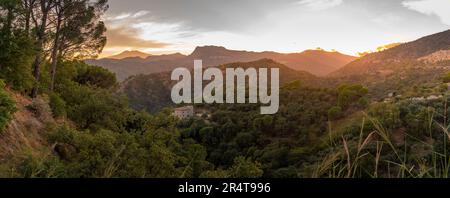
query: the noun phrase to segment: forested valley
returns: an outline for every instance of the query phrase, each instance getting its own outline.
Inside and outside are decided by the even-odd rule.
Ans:
[[[39,178],[352,178],[397,178],[448,177],[450,165],[449,129],[450,123],[448,103],[450,77],[448,60],[428,62],[419,58],[440,50],[449,49],[450,31],[444,32],[415,45],[402,46],[363,57],[349,65],[354,73],[347,75],[337,72],[327,77],[316,77],[305,72],[293,71],[280,64],[268,59],[243,64],[265,64],[281,68],[283,81],[280,93],[280,111],[274,115],[260,115],[258,104],[228,104],[194,105],[204,114],[183,120],[173,117],[174,106],[168,100],[170,83],[164,81],[165,74],[138,75],[121,82],[116,79],[116,74],[102,67],[87,64],[84,60],[96,58],[107,42],[106,28],[101,19],[108,7],[107,0],[0,0],[0,177]],[[424,45],[429,49],[425,54],[421,53]]]

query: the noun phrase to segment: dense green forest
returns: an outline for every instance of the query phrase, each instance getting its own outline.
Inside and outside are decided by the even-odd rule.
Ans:
[[[172,116],[172,107],[158,94],[143,95],[131,99],[136,101],[148,96],[144,103],[129,102],[124,86],[117,82],[115,75],[106,69],[86,64],[82,60],[95,57],[101,52],[107,40],[104,34],[107,30],[100,19],[108,7],[106,0],[0,0],[0,140],[14,137],[9,135],[15,131],[19,123],[18,113],[30,116],[44,125],[38,133],[40,147],[12,147],[8,150],[0,149],[0,177],[103,178],[119,177],[154,178],[250,178],[269,177],[278,178],[331,177],[448,177],[450,165],[449,133],[448,84],[450,75],[441,69],[432,71],[434,75],[420,75],[419,70],[407,72],[409,61],[394,63],[404,66],[406,78],[394,77],[380,80],[372,86],[368,80],[346,79],[319,79],[303,73],[288,72],[280,92],[280,111],[274,115],[260,115],[256,104],[224,105],[198,105],[194,108],[204,110],[204,115],[187,120],[180,120]],[[150,81],[143,76],[138,76],[134,86],[141,86],[164,93],[164,86],[157,80]],[[422,76],[430,83],[414,86],[408,83]],[[33,131],[33,123],[25,123],[26,133]],[[381,100],[388,96],[382,90],[398,92],[385,100]],[[405,84],[401,87],[394,87],[400,83]],[[271,64],[281,66],[268,60]]]

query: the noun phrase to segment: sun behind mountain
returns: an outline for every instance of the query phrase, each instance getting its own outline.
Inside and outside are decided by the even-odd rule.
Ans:
[[[132,50],[130,51],[126,51],[119,53],[119,54],[108,57],[108,58],[113,59],[118,59],[131,58],[135,57],[146,58],[152,55],[136,50]]]

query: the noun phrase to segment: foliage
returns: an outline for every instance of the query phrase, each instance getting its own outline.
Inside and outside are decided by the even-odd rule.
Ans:
[[[332,107],[328,112],[328,116],[330,120],[335,120],[341,117],[342,115],[342,108],[338,106],[334,106],[336,107]]]
[[[450,83],[450,73],[448,73],[442,77],[442,81],[445,83]]]
[[[5,90],[5,84],[0,79],[0,132],[3,132],[8,123],[12,118],[13,115],[16,110],[15,103],[10,96]]]
[[[75,81],[81,84],[88,85],[99,88],[105,89],[109,89],[114,87],[117,83],[115,75],[106,69],[100,67],[94,66],[89,66],[85,64],[81,63],[79,63],[78,71],[78,75],[75,77]]]
[[[105,90],[98,90],[85,86],[73,83],[64,88],[61,93],[61,98],[65,101],[67,113],[69,118],[77,123],[79,127],[83,129],[103,127],[117,131],[121,131],[121,127],[125,120],[125,117],[128,113],[126,99],[119,97],[114,97],[112,94]]]
[[[358,100],[368,94],[368,89],[363,87],[362,85],[341,85],[338,89],[338,95],[339,93],[338,99],[338,103],[341,108],[348,108],[351,103]]]
[[[38,119],[44,122],[46,122],[52,119],[53,115],[52,114],[52,110],[48,102],[48,97],[46,96],[40,96],[38,97],[33,99],[31,104],[27,106],[27,109],[33,113]]]
[[[25,93],[30,90],[34,82],[31,73],[31,64],[34,53],[32,40],[28,38],[24,31],[20,29],[9,26],[1,20],[0,21],[0,77],[14,89]],[[5,4],[12,3],[6,6],[12,12],[17,11],[18,7],[17,1],[1,1],[0,6],[0,11],[4,9]]]
[[[94,57],[102,50],[106,40],[104,33],[106,29],[100,17],[107,8],[106,0],[93,1],[83,0],[52,1],[46,6],[38,6],[45,1],[29,1],[36,3],[27,9],[20,9],[21,0],[0,1],[0,76],[8,86],[24,94],[37,87],[43,93],[39,96],[32,94],[33,100],[26,111],[32,111],[40,121],[49,125],[42,133],[46,136],[41,141],[49,145],[45,154],[37,155],[38,151],[32,151],[23,156],[18,154],[0,167],[0,176],[27,177],[109,178],[113,177],[184,178],[250,178],[271,177],[275,178],[322,177],[448,177],[450,166],[448,159],[450,150],[448,146],[450,125],[447,92],[449,87],[442,84],[450,82],[449,74],[439,77],[443,69],[436,63],[428,68],[420,68],[427,65],[415,59],[441,48],[449,41],[433,42],[432,37],[423,39],[418,43],[403,45],[375,54],[370,54],[350,64],[350,69],[377,68],[365,75],[338,78],[320,79],[304,72],[297,72],[267,59],[245,64],[245,67],[267,66],[279,67],[282,76],[279,113],[272,115],[260,115],[260,104],[230,104],[198,105],[194,107],[203,111],[204,116],[181,121],[171,116],[171,109],[163,109],[171,105],[169,74],[165,73],[138,76],[128,79],[122,87],[127,98],[121,95],[115,75],[107,70],[77,60],[81,58]],[[16,110],[14,101],[1,81],[0,86],[0,130],[4,130]],[[388,92],[406,94],[386,99]],[[424,43],[431,45],[425,50],[416,50]],[[399,61],[378,61],[399,56]],[[440,97],[432,99],[425,98],[438,93]],[[67,118],[54,122],[50,115],[59,118]],[[328,84],[335,85],[318,87],[312,84]],[[230,67],[242,66],[238,63],[226,65]]]
[[[238,157],[234,159],[234,163],[229,172],[230,172],[231,177],[236,178],[257,178],[262,176],[263,175],[263,171],[261,169],[261,164],[257,163],[254,162],[250,160],[243,157]]]
[[[66,116],[66,104],[64,100],[57,94],[56,93],[52,93],[49,97],[49,104],[52,111],[52,115],[57,118]]]

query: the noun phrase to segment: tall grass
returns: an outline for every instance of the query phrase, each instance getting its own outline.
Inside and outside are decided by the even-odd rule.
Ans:
[[[322,162],[318,164],[312,176],[314,177],[347,178],[369,177],[374,178],[384,177],[389,178],[448,178],[450,167],[450,158],[447,152],[448,149],[447,142],[450,138],[450,126],[447,122],[447,106],[445,101],[445,108],[444,115],[440,115],[445,119],[442,124],[435,119],[436,112],[430,110],[426,119],[426,132],[429,140],[424,141],[407,133],[404,134],[404,141],[403,146],[396,145],[393,141],[392,136],[393,129],[386,128],[378,119],[367,114],[364,114],[359,134],[356,140],[341,136],[341,143],[336,142],[328,144],[336,146],[337,151],[332,152],[325,157]],[[414,158],[415,152],[410,148],[413,146],[420,146],[431,149],[430,153],[423,157]],[[365,132],[366,121],[367,119],[374,130],[369,133]],[[433,130],[437,125],[440,131]]]

